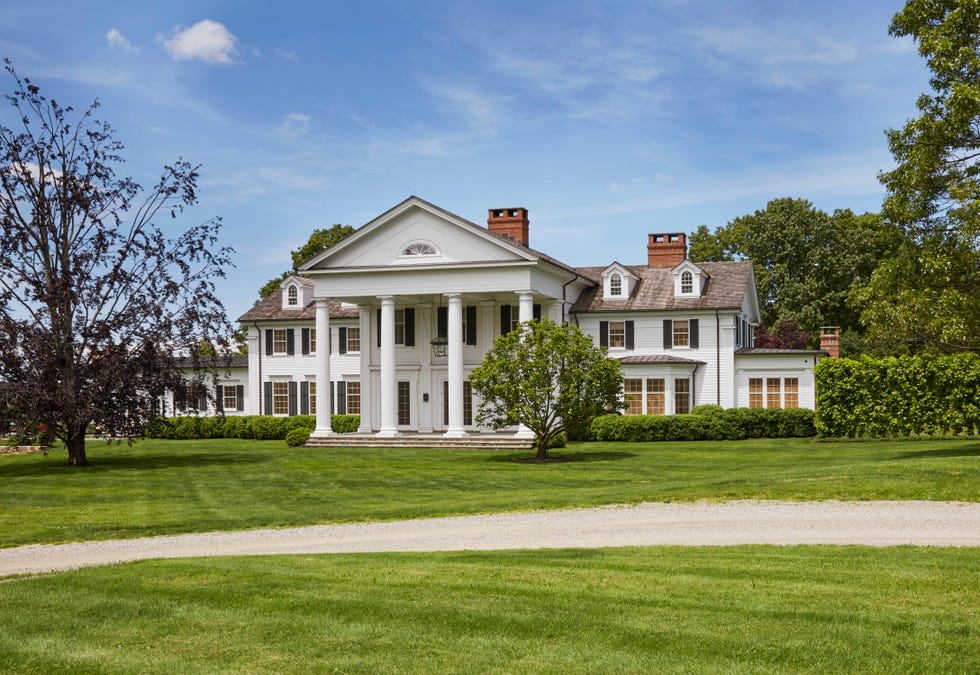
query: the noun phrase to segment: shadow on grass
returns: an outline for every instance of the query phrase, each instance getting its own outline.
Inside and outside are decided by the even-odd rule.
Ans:
[[[90,466],[75,468],[67,466],[67,452],[53,452],[45,458],[38,455],[39,461],[0,462],[0,483],[5,478],[53,475],[57,473],[70,473],[98,474],[119,471],[153,471],[189,467],[256,464],[264,463],[270,460],[270,456],[229,452],[215,453],[173,454],[150,454],[102,455],[96,450],[89,449],[87,453]]]
[[[894,458],[899,459],[928,458],[940,458],[980,456],[980,442],[959,447],[928,450],[913,452],[909,452],[897,454]]]
[[[604,452],[600,451],[586,451],[582,452],[566,451],[549,451],[549,458],[555,460],[548,463],[594,462],[622,460],[637,457],[634,453],[615,451]],[[485,460],[491,462],[529,463],[533,463],[534,455],[532,451],[522,453],[494,454]]]

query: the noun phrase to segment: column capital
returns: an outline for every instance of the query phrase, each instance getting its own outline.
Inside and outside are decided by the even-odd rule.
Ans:
[[[330,301],[330,297],[315,297],[314,300],[315,305],[320,306],[324,305],[328,305]]]

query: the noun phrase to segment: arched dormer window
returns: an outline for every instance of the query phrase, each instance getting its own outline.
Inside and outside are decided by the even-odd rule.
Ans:
[[[609,286],[611,296],[622,296],[622,278],[620,274],[616,273],[610,277]]]
[[[688,294],[693,293],[693,275],[691,271],[686,270],[681,273],[681,294]]]
[[[422,241],[412,242],[403,249],[400,255],[403,256],[431,256],[438,255],[436,248],[430,243]]]
[[[298,305],[298,288],[294,285],[290,285],[287,290],[287,306],[294,306]]]

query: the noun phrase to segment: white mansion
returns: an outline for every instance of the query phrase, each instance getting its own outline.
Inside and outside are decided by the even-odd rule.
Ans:
[[[574,324],[621,362],[629,414],[681,414],[702,403],[731,407],[814,407],[814,362],[826,352],[753,349],[752,327],[760,322],[752,262],[693,263],[687,259],[684,234],[649,234],[646,266],[612,263],[599,267],[571,267],[528,246],[529,223],[527,209],[490,209],[486,228],[413,196],[382,214],[301,267],[302,274],[283,281],[281,293],[266,298],[238,319],[248,327],[248,367],[237,369],[223,384],[225,411],[246,414],[316,414],[315,437],[330,435],[329,413],[360,414],[360,432],[387,438],[405,432],[440,433],[451,438],[487,430],[474,427],[474,403],[467,379],[497,335],[537,316]]]

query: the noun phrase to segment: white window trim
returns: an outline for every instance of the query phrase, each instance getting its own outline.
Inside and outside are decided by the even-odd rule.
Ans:
[[[413,240],[399,247],[398,258],[436,257],[442,255],[439,249],[433,242],[425,240]],[[410,252],[415,248],[416,252]]]

